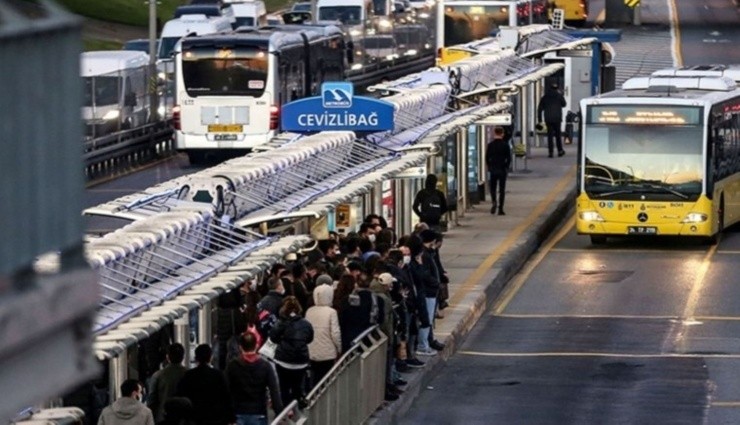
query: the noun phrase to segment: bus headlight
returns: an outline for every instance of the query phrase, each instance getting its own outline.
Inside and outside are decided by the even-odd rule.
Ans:
[[[709,217],[705,214],[699,213],[689,213],[682,221],[682,223],[699,223],[706,222],[708,218]]]
[[[585,220],[583,221],[599,222],[603,222],[604,220],[603,218],[598,212],[594,211],[583,211],[585,212],[580,212],[579,215],[580,219]]]
[[[107,112],[103,117],[104,120],[113,120],[117,119],[120,115],[120,111],[118,110],[111,110]]]

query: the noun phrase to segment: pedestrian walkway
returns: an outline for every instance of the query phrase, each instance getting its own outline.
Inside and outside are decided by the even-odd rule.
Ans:
[[[446,344],[444,351],[433,357],[421,358],[428,363],[419,371],[403,376],[410,382],[400,399],[380,410],[371,418],[370,423],[390,423],[401,417],[444,361],[457,350],[478,319],[501,293],[507,283],[552,232],[556,230],[573,206],[576,193],[576,156],[575,145],[566,145],[566,156],[558,158],[547,158],[547,148],[533,148],[528,163],[529,172],[511,173],[507,181],[505,216],[491,215],[490,210],[490,196],[486,194],[486,201],[467,211],[445,235],[441,258],[450,276],[450,306],[444,310],[445,319],[438,319],[435,331],[436,338]]]

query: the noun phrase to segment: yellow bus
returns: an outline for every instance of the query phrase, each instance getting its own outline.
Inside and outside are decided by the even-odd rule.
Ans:
[[[582,114],[578,151],[578,195],[576,203],[576,227],[579,234],[590,235],[592,244],[604,244],[609,236],[644,235],[656,236],[671,235],[702,237],[714,242],[724,228],[740,221],[740,87],[740,67],[703,66],[658,71],[649,77],[636,77],[625,82],[622,89],[582,100],[580,105]]]
[[[589,11],[588,6],[588,0],[550,0],[550,10],[557,8],[564,10],[564,20],[566,25],[581,27],[584,26],[587,20]]]

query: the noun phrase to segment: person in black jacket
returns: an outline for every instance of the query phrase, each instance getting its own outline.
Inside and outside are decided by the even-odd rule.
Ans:
[[[224,425],[233,423],[234,416],[231,404],[231,398],[224,374],[219,370],[211,367],[212,351],[209,345],[201,344],[195,350],[195,359],[198,364],[195,368],[188,370],[178,384],[177,395],[188,398],[192,404],[194,421],[199,425]]]
[[[302,307],[295,296],[286,297],[280,310],[280,319],[270,332],[270,340],[276,344],[275,357],[283,402],[286,406],[294,400],[303,403],[303,385],[310,362],[308,344],[313,341],[314,333],[312,325],[302,317]]]
[[[438,180],[435,174],[429,174],[426,178],[425,187],[416,194],[412,207],[415,214],[419,217],[420,221],[425,223],[431,228],[435,230],[440,230],[440,220],[447,211],[447,202],[444,193],[436,188]]]
[[[432,261],[430,257],[424,253],[424,246],[421,239],[412,237],[409,241],[409,248],[411,252],[412,260],[409,265],[410,273],[418,294],[417,308],[420,322],[419,329],[416,354],[428,356],[437,354],[430,345],[430,336],[436,308],[436,302],[440,284],[433,267]],[[430,230],[426,230],[421,233],[429,232],[435,233]]]
[[[562,94],[559,92],[557,83],[553,83],[541,99],[538,106],[538,116],[541,123],[543,119],[547,127],[548,147],[549,157],[553,157],[553,137],[556,142],[559,156],[565,155],[562,144],[561,132],[562,118],[562,110],[566,105],[566,101]]]
[[[226,368],[226,377],[230,391],[237,425],[260,424],[267,425],[267,409],[268,403],[267,396],[268,390],[273,409],[276,415],[284,409],[280,393],[278,381],[275,370],[270,362],[261,358],[257,351],[257,341],[255,336],[248,332],[240,335],[239,342],[241,353],[240,357],[231,361]]]
[[[504,137],[504,130],[500,127],[495,127],[493,138],[488,144],[486,148],[485,158],[490,177],[490,192],[492,201],[491,214],[495,214],[498,207],[498,215],[505,215],[504,208],[506,181],[511,160],[511,149],[508,142]],[[498,188],[498,199],[497,196],[497,186]]]

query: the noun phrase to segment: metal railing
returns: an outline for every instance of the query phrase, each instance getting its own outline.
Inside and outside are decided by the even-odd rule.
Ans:
[[[300,409],[297,401],[292,402],[273,420],[272,424],[302,424],[341,425],[360,424],[367,420],[382,403],[385,395],[386,362],[388,339],[378,326],[372,326],[354,340],[351,347],[337,362],[331,370],[306,396],[307,405],[304,409]]]

